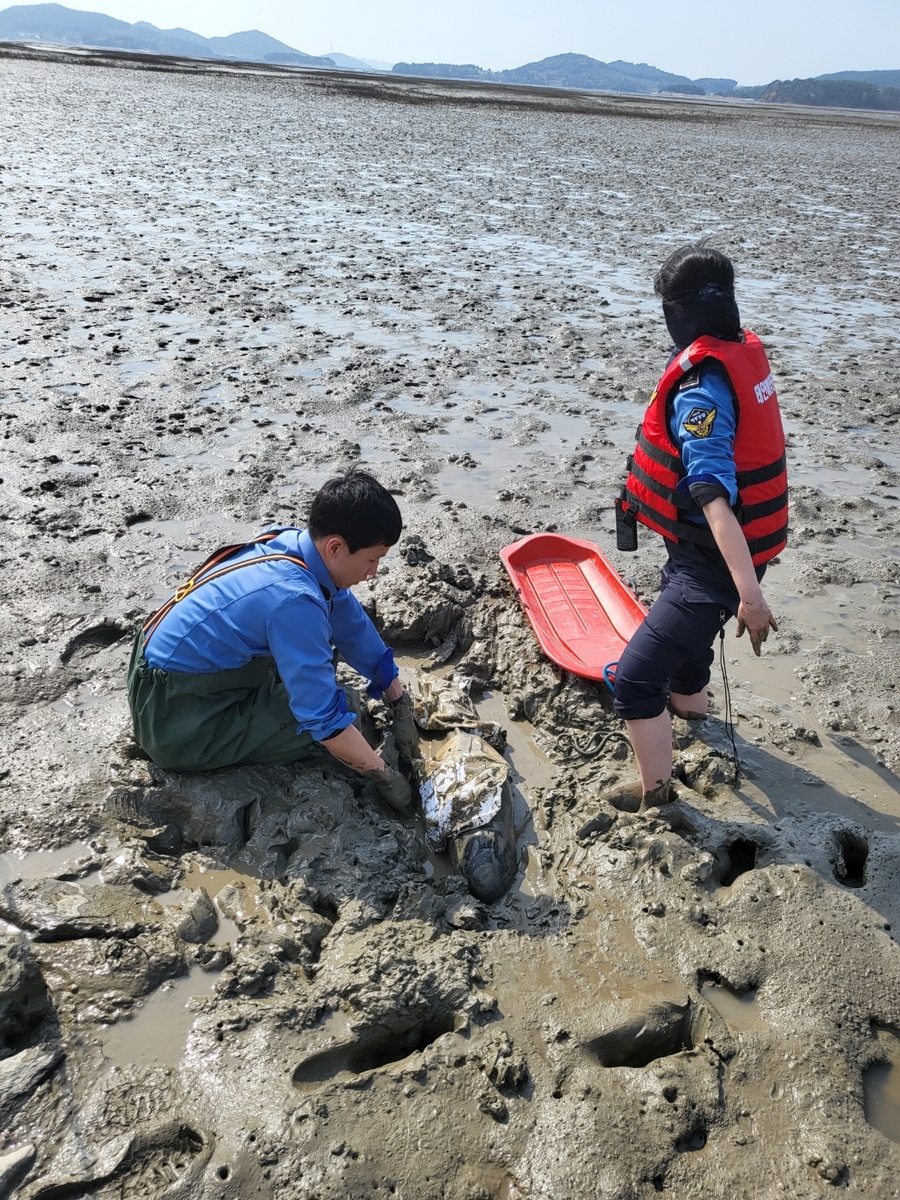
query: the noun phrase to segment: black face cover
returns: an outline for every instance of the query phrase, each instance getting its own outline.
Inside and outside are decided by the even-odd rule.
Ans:
[[[668,330],[677,349],[681,350],[703,335],[731,341],[739,340],[741,332],[739,311],[733,292],[714,284],[706,284],[700,288],[680,291],[663,300],[663,311]]]

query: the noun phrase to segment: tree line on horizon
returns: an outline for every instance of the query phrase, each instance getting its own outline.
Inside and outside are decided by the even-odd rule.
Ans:
[[[887,111],[900,111],[900,88],[876,85],[864,81],[844,79],[796,79],[790,80],[777,80],[760,87],[737,87],[732,94],[766,102],[789,103],[813,106],[824,106]]]
[[[808,79],[776,80],[764,85],[738,86],[736,80],[724,78],[701,78],[693,80],[644,64],[634,64],[620,61],[605,63],[583,55],[562,54],[510,70],[494,72],[473,64],[417,63],[398,62],[392,69],[395,74],[499,83],[595,90],[692,95],[713,95],[780,103],[900,111],[900,87],[891,85],[896,81],[900,85],[900,71],[860,72],[856,79],[851,72]],[[884,78],[884,83],[876,83],[874,78]]]

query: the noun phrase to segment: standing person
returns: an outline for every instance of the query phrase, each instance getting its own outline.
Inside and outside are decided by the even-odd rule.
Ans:
[[[178,771],[198,771],[248,763],[284,763],[307,758],[317,745],[374,783],[390,806],[402,811],[412,802],[409,784],[363,737],[334,674],[334,653],[337,649],[354,670],[370,680],[369,695],[385,698],[393,714],[398,744],[410,754],[415,736],[411,708],[389,649],[349,588],[375,575],[380,561],[399,538],[403,521],[394,497],[372,476],[355,468],[325,483],[313,500],[307,528],[275,529],[248,543],[218,551],[145,624],[136,639],[128,674],[128,691],[136,740],[156,764]]]
[[[634,519],[664,536],[669,557],[662,571],[661,593],[622,655],[616,674],[614,707],[625,721],[640,773],[644,808],[670,800],[673,765],[671,714],[691,719],[706,715],[714,640],[730,617],[737,616],[737,637],[747,631],[756,656],[776,623],[760,585],[767,565],[786,545],[788,505],[784,434],[771,370],[759,338],[742,328],[734,293],[734,267],[724,254],[703,244],[679,248],[661,267],[653,283],[675,348],[647,408],[618,507],[626,522]]]

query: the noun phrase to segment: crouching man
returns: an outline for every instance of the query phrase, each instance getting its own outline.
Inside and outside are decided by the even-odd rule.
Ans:
[[[201,771],[241,764],[284,763],[304,759],[321,745],[339,761],[372,781],[389,805],[400,812],[412,802],[409,784],[364,740],[335,676],[334,653],[336,649],[353,669],[371,681],[368,693],[385,699],[394,713],[398,744],[409,754],[414,733],[409,704],[392,657],[350,587],[375,575],[381,560],[401,536],[402,518],[395,500],[373,476],[356,469],[326,482],[312,502],[307,529],[285,528],[267,532],[250,542],[218,551],[147,621],[136,638],[128,675],[128,692],[136,740],[157,765],[179,771]]]

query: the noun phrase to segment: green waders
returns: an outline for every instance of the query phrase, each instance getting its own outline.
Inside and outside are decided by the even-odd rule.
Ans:
[[[157,765],[177,771],[205,771],[239,764],[292,762],[311,756],[317,744],[308,732],[297,733],[297,721],[289,706],[288,695],[271,657],[255,658],[243,667],[202,674],[171,672],[149,666],[143,653],[143,631],[137,632],[128,671],[128,693],[136,740]]]

